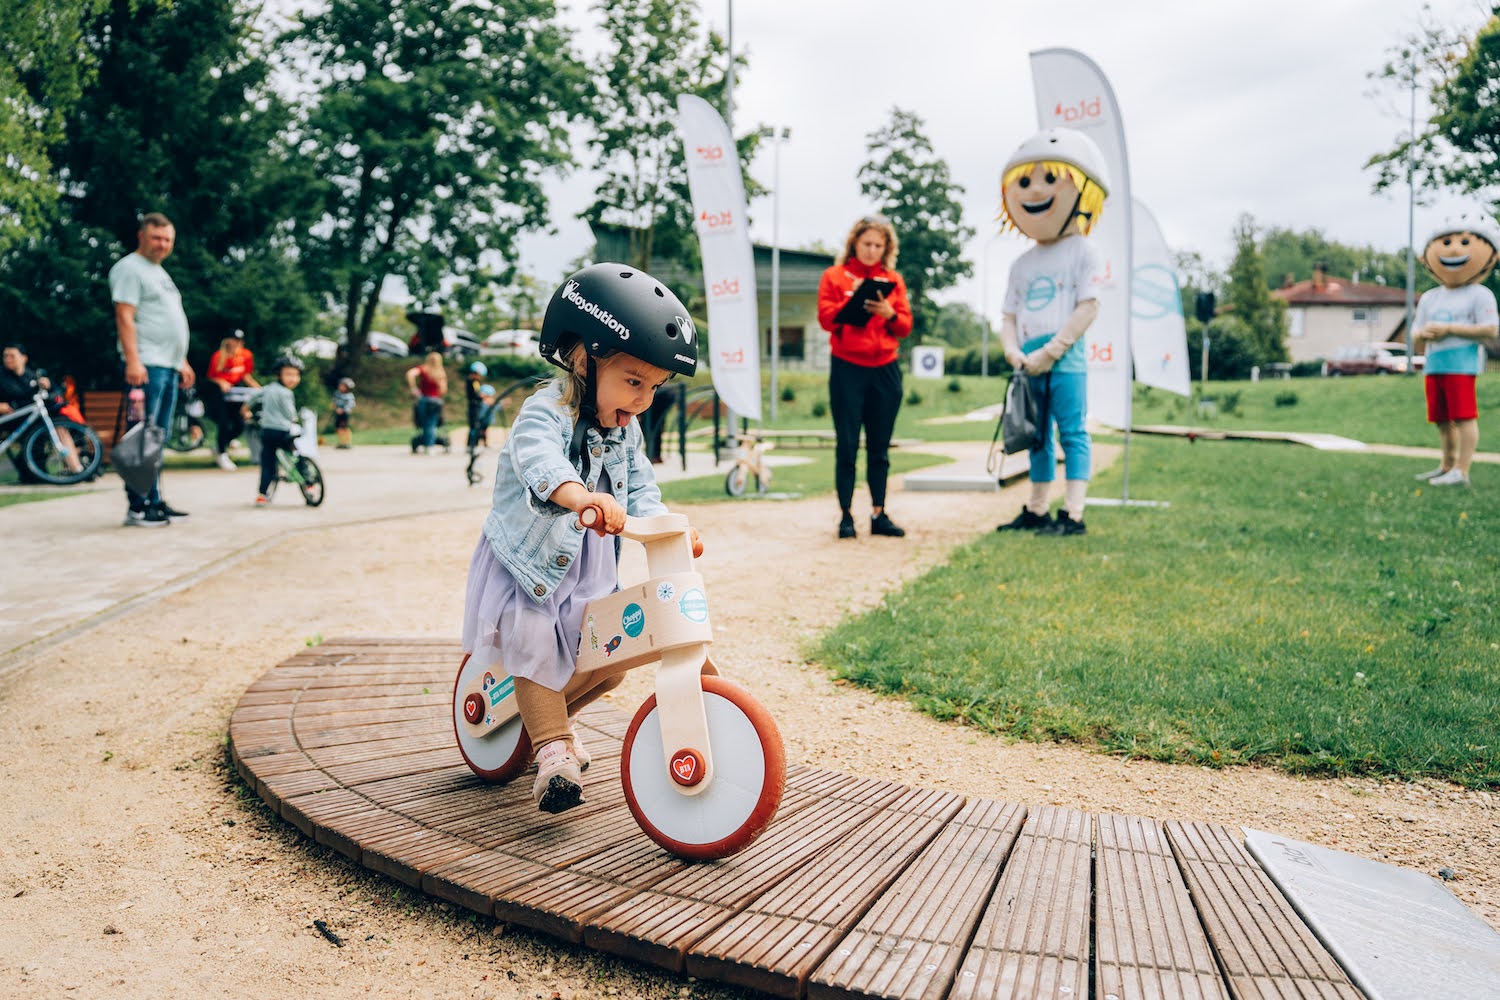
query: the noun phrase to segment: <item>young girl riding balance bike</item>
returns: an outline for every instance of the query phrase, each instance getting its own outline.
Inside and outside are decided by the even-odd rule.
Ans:
[[[538,340],[542,356],[565,372],[523,403],[499,458],[491,509],[470,563],[462,645],[466,653],[455,686],[455,731],[465,759],[477,774],[493,781],[517,778],[529,763],[535,746],[536,774],[531,794],[540,810],[555,814],[584,802],[582,772],[590,765],[573,720],[579,710],[619,684],[626,668],[661,658],[665,669],[658,675],[658,695],[681,706],[680,680],[663,689],[668,660],[680,668],[685,647],[696,660],[690,664],[693,698],[705,700],[697,689],[735,688],[728,696],[774,748],[773,795],[760,793],[753,815],[729,838],[716,835],[706,851],[739,850],[768,824],[785,779],[779,736],[761,708],[741,690],[710,675],[716,673],[704,652],[711,635],[698,635],[673,647],[652,616],[680,616],[693,629],[707,627],[707,604],[690,564],[703,545],[683,517],[666,514],[636,416],[647,410],[657,389],[675,374],[690,375],[697,369],[697,334],[680,300],[648,274],[618,263],[600,263],[576,273],[551,298]],[[618,540],[628,528],[646,528],[647,557],[678,573],[652,584],[651,598],[618,594]],[[687,787],[681,778],[713,781],[708,748],[685,763],[678,782],[689,797],[703,790]],[[673,720],[662,721],[661,730],[671,736],[680,731]],[[631,775],[624,766],[627,799],[631,799]],[[656,768],[667,770],[658,749]],[[519,710],[519,727],[507,721]]]

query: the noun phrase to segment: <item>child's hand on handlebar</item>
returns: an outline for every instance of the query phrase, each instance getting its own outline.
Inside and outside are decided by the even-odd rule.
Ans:
[[[618,534],[625,528],[626,510],[611,494],[603,492],[590,492],[583,495],[575,509],[580,516],[580,522],[601,535]],[[584,512],[590,508],[602,515],[602,520],[591,512],[587,516]]]

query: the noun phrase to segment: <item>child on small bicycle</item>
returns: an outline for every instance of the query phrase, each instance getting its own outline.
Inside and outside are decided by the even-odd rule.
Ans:
[[[260,477],[255,506],[261,509],[270,503],[268,494],[278,475],[277,450],[292,450],[294,441],[301,429],[294,391],[300,383],[304,365],[294,356],[282,356],[273,361],[272,370],[276,382],[260,388],[252,399],[259,411],[260,447]]]
[[[348,449],[352,447],[352,431],[349,425],[349,417],[356,404],[354,393],[356,383],[352,378],[345,376],[338,381],[332,402],[337,449]]]
[[[692,375],[697,365],[697,334],[679,298],[647,274],[621,264],[600,263],[576,273],[551,297],[539,338],[540,354],[564,371],[522,404],[500,456],[490,510],[469,566],[462,648],[483,667],[494,663],[514,679],[516,702],[539,769],[531,793],[541,812],[557,813],[583,802],[581,773],[590,763],[569,716],[619,684],[622,674],[603,671],[574,675],[585,606],[618,590],[616,541],[582,528],[576,514],[592,504],[603,511],[605,529],[618,534],[627,517],[666,513],[650,462],[645,457],[638,415],[649,408],[656,390],[674,374]],[[693,532],[695,555],[702,548]]]

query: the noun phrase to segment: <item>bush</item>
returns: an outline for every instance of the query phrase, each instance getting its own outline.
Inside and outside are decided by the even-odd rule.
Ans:
[[[795,399],[795,391],[791,384],[785,384],[781,387],[780,394],[780,400],[783,402],[793,402]]]
[[[908,394],[906,398],[906,403],[913,406],[920,405],[924,399],[914,387]]]
[[[1298,397],[1296,393],[1291,391],[1278,392],[1274,398],[1274,405],[1277,407],[1289,407],[1297,405],[1298,401]]]
[[[822,400],[818,400],[813,403],[811,410],[811,415],[815,418],[821,418],[826,416],[828,412],[827,403]]]
[[[951,378],[947,384],[947,390],[951,393],[958,393],[962,391],[963,387],[961,382],[956,378]]]

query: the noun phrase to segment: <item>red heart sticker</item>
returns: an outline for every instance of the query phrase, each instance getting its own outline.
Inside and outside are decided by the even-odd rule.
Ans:
[[[672,757],[670,768],[673,779],[680,785],[691,786],[699,782],[702,776],[702,758],[696,751],[689,749],[680,752]]]

